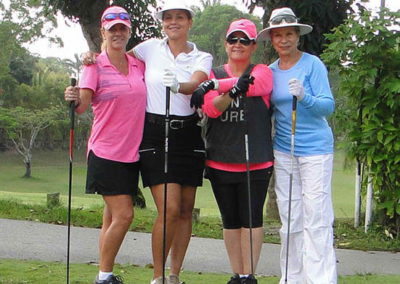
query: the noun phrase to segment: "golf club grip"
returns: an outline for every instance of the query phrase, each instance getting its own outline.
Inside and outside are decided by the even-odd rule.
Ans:
[[[70,119],[71,125],[70,129],[74,129],[75,110],[75,103],[76,102],[72,101],[70,103]],[[71,86],[74,87],[76,86],[77,80],[75,78],[71,78]]]
[[[296,117],[297,101],[297,97],[295,96],[293,96],[292,107],[292,121],[291,134],[294,135],[295,133]]]
[[[170,91],[171,91],[170,87],[166,87],[166,115],[169,119],[170,100]]]

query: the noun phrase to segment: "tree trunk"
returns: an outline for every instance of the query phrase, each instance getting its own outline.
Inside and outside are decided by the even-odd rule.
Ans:
[[[268,199],[266,209],[266,215],[268,219],[280,221],[280,218],[277,203],[277,198],[275,190],[275,179],[273,174],[272,176],[269,183],[268,192]]]
[[[101,48],[102,39],[100,31],[101,25],[100,17],[102,13],[108,6],[108,1],[95,1],[91,8],[91,10],[88,17],[84,17],[80,18],[79,22],[84,36],[88,44],[90,50],[94,52],[100,52]]]
[[[100,24],[98,20],[95,22],[87,23],[81,22],[81,26],[83,34],[88,44],[89,50],[95,52],[100,52],[102,40],[100,30],[99,28]]]
[[[31,163],[29,162],[25,162],[26,170],[25,175],[24,173],[24,178],[30,178],[31,176]]]

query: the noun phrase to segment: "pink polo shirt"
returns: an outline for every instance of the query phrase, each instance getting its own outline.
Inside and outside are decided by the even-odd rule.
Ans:
[[[83,72],[79,87],[90,89],[94,92],[91,103],[94,115],[93,125],[88,143],[88,154],[91,149],[98,157],[110,160],[122,162],[136,162],[139,158],[138,150],[141,142],[143,132],[146,103],[146,88],[144,80],[144,74],[145,68],[143,62],[136,59],[131,56],[127,56],[129,67],[129,71],[128,75],[121,74],[109,61],[106,51],[103,51],[97,58],[96,64],[85,66]]]

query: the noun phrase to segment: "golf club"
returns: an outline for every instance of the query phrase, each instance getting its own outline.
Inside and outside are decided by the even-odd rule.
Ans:
[[[169,115],[170,109],[170,87],[166,87],[166,104],[165,127],[165,150],[164,171],[164,175],[165,179],[164,186],[164,199],[163,222],[163,252],[162,254],[163,258],[162,279],[162,283],[165,284],[165,272],[166,252],[165,250],[166,246],[166,225],[167,203],[167,195],[168,173],[168,152],[169,127],[170,119]]]
[[[291,168],[290,172],[289,189],[289,194],[288,215],[288,221],[286,245],[285,276],[285,283],[287,283],[288,267],[289,248],[290,232],[291,207],[292,195],[293,177],[294,147],[295,129],[296,119],[297,97],[293,95],[292,108],[292,117],[291,138]]]
[[[248,129],[248,125],[247,114],[248,111],[247,106],[247,97],[244,95],[242,98],[244,113],[244,120],[246,125],[245,128],[245,135],[244,135],[246,166],[246,178],[247,182],[248,202],[249,224],[250,249],[250,254],[251,274],[254,275],[253,251],[252,230],[252,208],[251,195],[250,176],[249,155]]]
[[[68,206],[67,229],[67,284],[69,284],[69,276],[70,256],[70,231],[71,211],[71,207],[72,185],[72,175],[73,153],[73,143],[74,131],[75,109],[75,102],[71,100],[70,105],[70,141],[69,162],[70,160],[69,167],[69,183],[68,202]],[[75,87],[76,83],[76,79],[75,78],[71,78],[71,86]]]

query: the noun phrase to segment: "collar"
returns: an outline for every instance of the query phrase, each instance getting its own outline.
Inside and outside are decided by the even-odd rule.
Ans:
[[[193,49],[188,53],[180,53],[179,55],[183,54],[183,56],[192,56],[198,53],[198,51],[197,47],[194,42],[187,41],[187,44]],[[166,37],[162,39],[160,43],[163,48],[168,52],[171,52],[169,47],[168,44],[168,37]]]
[[[100,54],[97,59],[97,63],[98,62],[100,66],[107,67],[113,66],[110,61],[106,51],[106,49],[104,49]],[[124,55],[127,57],[128,63],[129,66],[134,65],[132,66],[137,66],[137,62],[135,61],[134,57],[133,57],[129,55]]]

